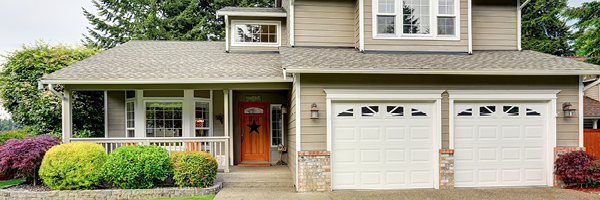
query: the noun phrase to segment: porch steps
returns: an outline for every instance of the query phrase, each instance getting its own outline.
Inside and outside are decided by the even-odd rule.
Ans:
[[[230,173],[217,173],[217,181],[223,182],[223,187],[228,188],[266,188],[293,187],[294,184],[291,173],[287,166],[253,167],[236,166],[234,167],[230,167]]]

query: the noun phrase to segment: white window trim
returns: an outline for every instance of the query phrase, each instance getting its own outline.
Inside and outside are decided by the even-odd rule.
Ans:
[[[149,102],[175,102],[182,103],[182,137],[184,137],[183,131],[185,130],[184,121],[186,121],[185,117],[183,114],[183,110],[185,109],[184,102],[184,98],[182,97],[143,97],[143,112],[144,116],[143,121],[144,126],[143,127],[143,132],[144,138],[148,138],[147,135],[147,123],[146,112],[147,112],[146,108],[146,104]],[[149,137],[152,138],[157,138],[155,137]],[[166,137],[164,138],[168,138],[170,137]],[[178,138],[180,137],[175,137]]]
[[[372,0],[372,17],[371,21],[372,27],[372,35],[374,40],[380,39],[403,40],[460,40],[461,21],[460,4],[461,0],[454,0],[454,9],[455,15],[440,15],[438,11],[439,7],[438,4],[438,0],[430,0],[430,13],[433,13],[430,16],[430,34],[403,34],[403,25],[397,22],[401,22],[402,13],[400,13],[402,10],[402,1],[395,1],[395,9],[396,13],[393,14],[379,13],[378,4],[378,0]],[[377,34],[377,15],[382,15],[395,16],[395,34]],[[455,17],[455,35],[437,35],[437,17],[446,17],[451,16]]]
[[[547,131],[546,142],[547,146],[546,155],[546,176],[547,186],[553,186],[553,181],[554,147],[556,147],[556,117],[558,116],[557,112],[557,95],[561,90],[448,90],[449,98],[449,149],[454,149],[454,105],[455,101],[545,101],[547,106],[546,119]]]
[[[129,138],[128,133],[128,131],[133,130],[134,132],[134,139],[135,137],[136,113],[137,112],[136,105],[136,101],[135,97],[133,98],[126,98],[125,103],[125,137]],[[128,114],[127,105],[129,103],[133,103],[133,107],[134,111],[133,114],[134,122],[133,120],[134,125],[132,128],[128,127],[128,117],[127,119]]]
[[[270,121],[269,119],[270,134],[269,143],[272,143],[273,137],[273,125],[272,127],[273,121],[273,117],[272,113],[269,113],[269,115]],[[281,116],[281,129],[282,133],[281,138],[281,144],[285,146],[285,141],[284,139],[285,131],[283,119],[283,116]],[[270,106],[270,110],[268,111],[272,112],[274,107],[282,107],[282,104],[271,104]],[[277,147],[277,145],[270,144],[270,147]]]
[[[207,137],[211,137],[214,135],[213,132],[213,111],[212,98],[204,98],[194,97],[194,112],[194,117],[190,120],[194,122],[194,129],[192,135],[192,137],[196,137],[195,134],[195,130],[208,130],[208,132]],[[201,128],[195,127],[195,103],[198,102],[204,102],[209,104],[208,106],[209,110],[208,117],[209,123],[209,127]],[[211,91],[211,97],[212,95],[212,89]]]
[[[230,27],[231,35],[230,33],[231,46],[255,46],[276,47],[281,46],[281,39],[282,41],[281,33],[281,21],[273,21],[253,20],[232,20],[231,23]],[[248,24],[269,25],[276,25],[277,27],[277,43],[246,43],[236,42],[237,31],[236,26],[237,25],[241,25],[243,24]]]
[[[366,100],[385,101],[411,101],[432,102],[434,103],[433,108],[431,111],[433,120],[433,147],[434,151],[431,156],[433,163],[433,181],[435,189],[439,189],[439,155],[437,152],[441,147],[442,125],[441,116],[442,112],[441,108],[442,94],[445,90],[362,90],[340,89],[324,89],[326,96],[326,107],[327,133],[327,150],[331,152],[332,160],[336,153],[331,151],[332,143],[332,101],[344,101],[351,100],[362,101]],[[332,168],[331,170],[336,170]]]

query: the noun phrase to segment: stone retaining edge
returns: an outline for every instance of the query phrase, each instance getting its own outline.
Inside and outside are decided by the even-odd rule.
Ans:
[[[194,196],[198,196],[216,194],[223,188],[223,182],[219,182],[208,188],[166,188],[144,189],[121,189],[99,190],[72,190],[54,191],[40,192],[16,191],[6,190],[5,187],[0,188],[0,200],[25,199],[36,199],[51,200],[74,199],[78,200],[93,199],[97,200],[120,199],[137,199],[160,198]]]

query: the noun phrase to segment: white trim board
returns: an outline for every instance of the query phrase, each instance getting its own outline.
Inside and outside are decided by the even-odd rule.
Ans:
[[[434,113],[433,118],[434,136],[433,141],[435,141],[433,147],[436,153],[432,153],[434,176],[434,188],[439,189],[439,155],[437,152],[442,146],[442,125],[441,116],[442,112],[441,107],[442,94],[445,90],[361,90],[339,89],[324,89],[326,94],[327,120],[327,151],[332,151],[332,104],[336,101],[362,101],[366,100],[373,101],[387,101],[391,100],[402,101],[425,101],[434,102]],[[334,156],[333,151],[330,156]]]
[[[249,12],[229,11],[217,11],[217,17],[224,16],[234,16],[253,17],[287,17],[287,13],[275,12]]]
[[[237,79],[206,79],[174,80],[153,80],[149,79],[127,80],[63,80],[45,79],[39,80],[43,84],[183,84],[206,83],[265,83],[288,82],[294,82],[288,79],[287,80],[282,78],[262,79],[245,79],[241,78]]]
[[[546,124],[547,128],[547,138],[546,167],[547,171],[546,178],[548,186],[553,186],[553,181],[554,147],[556,147],[556,130],[557,124],[556,120],[557,100],[557,95],[561,90],[448,90],[449,98],[449,149],[454,149],[454,105],[455,101],[535,101],[542,101],[546,102],[547,108],[547,120]]]
[[[596,74],[600,74],[600,70],[432,70],[410,69],[355,69],[339,68],[341,69],[333,68],[300,68],[288,67],[286,69],[288,73],[348,73],[371,74],[437,74],[460,75],[573,75]]]

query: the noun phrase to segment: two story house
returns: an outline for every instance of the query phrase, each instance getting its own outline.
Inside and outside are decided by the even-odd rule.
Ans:
[[[218,159],[221,171],[228,172],[231,166],[273,166],[280,158],[279,149],[284,148],[283,161],[288,163],[298,192],[355,189],[385,189],[532,186],[550,186],[554,185],[553,164],[556,154],[581,148],[583,144],[582,74],[600,74],[600,67],[555,56],[521,49],[520,13],[525,4],[512,0],[278,0],[273,8],[249,8],[227,7],[216,12],[227,28],[225,41],[131,41],[43,77],[39,84],[49,85],[64,84],[63,105],[63,138],[64,142],[83,141],[102,143],[109,151],[131,143],[160,145],[171,151],[198,150],[209,152]],[[105,106],[106,138],[72,138],[72,91],[105,91]]]

